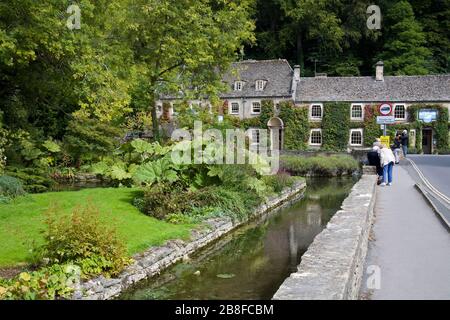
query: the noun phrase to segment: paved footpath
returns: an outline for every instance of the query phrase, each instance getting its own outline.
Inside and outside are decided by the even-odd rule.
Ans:
[[[390,187],[379,187],[375,212],[376,216],[373,232],[374,239],[370,242],[366,266],[379,266],[381,273],[381,285],[379,290],[368,290],[366,284],[367,278],[363,279],[361,294],[363,299],[367,297],[372,300],[401,299],[450,299],[450,232],[446,229],[424,198],[414,187],[415,183],[402,166],[396,166],[394,170],[394,185]]]

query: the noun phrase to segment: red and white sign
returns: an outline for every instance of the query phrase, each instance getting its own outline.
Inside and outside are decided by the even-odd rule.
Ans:
[[[379,106],[379,111],[382,116],[389,116],[391,115],[393,110],[393,106],[392,105],[388,103],[384,103]]]

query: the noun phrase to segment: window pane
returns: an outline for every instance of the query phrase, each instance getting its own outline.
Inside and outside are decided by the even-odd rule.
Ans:
[[[399,105],[395,107],[395,111],[394,114],[396,119],[405,119],[406,117],[405,106],[401,105]]]
[[[351,136],[351,144],[354,145],[362,145],[362,132],[360,131],[352,131]]]
[[[363,115],[362,106],[360,105],[354,105],[352,108],[352,118],[359,119],[361,119]]]
[[[261,111],[261,104],[256,102],[257,103],[253,103],[252,105],[253,107],[252,112],[255,113],[260,113]]]
[[[320,145],[322,144],[322,135],[321,131],[318,131],[316,130],[311,132],[311,144]]]
[[[311,113],[311,117],[314,118],[322,118],[322,109],[320,105],[313,105],[312,108]]]
[[[239,104],[237,103],[232,103],[231,113],[234,114],[238,114],[239,112]]]
[[[260,142],[260,134],[259,130],[253,130],[252,133],[252,142],[255,143],[259,144]]]

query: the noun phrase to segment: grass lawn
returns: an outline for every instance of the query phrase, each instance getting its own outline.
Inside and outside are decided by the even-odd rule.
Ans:
[[[45,217],[43,213],[52,205],[57,204],[63,214],[70,213],[73,208],[79,205],[84,205],[90,201],[99,208],[105,222],[116,226],[120,235],[126,242],[130,255],[142,251],[151,246],[160,245],[167,240],[179,238],[184,239],[188,238],[193,225],[174,225],[144,215],[132,205],[132,201],[139,191],[134,189],[95,188],[97,189],[85,189],[81,191],[57,192],[30,195],[21,198],[10,204],[0,204],[0,267],[12,266],[25,262],[33,243],[39,245],[43,240],[41,232],[45,227],[43,221]]]

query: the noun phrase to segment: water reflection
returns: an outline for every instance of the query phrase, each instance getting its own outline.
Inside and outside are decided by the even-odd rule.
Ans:
[[[296,270],[302,256],[312,242],[315,236],[320,233],[348,195],[356,180],[349,178],[315,179],[308,181],[308,187],[304,199],[291,206],[261,221],[252,224],[239,230],[205,250],[188,262],[181,263],[171,268],[158,277],[147,280],[122,295],[122,299],[270,299],[284,280],[291,273]]]

